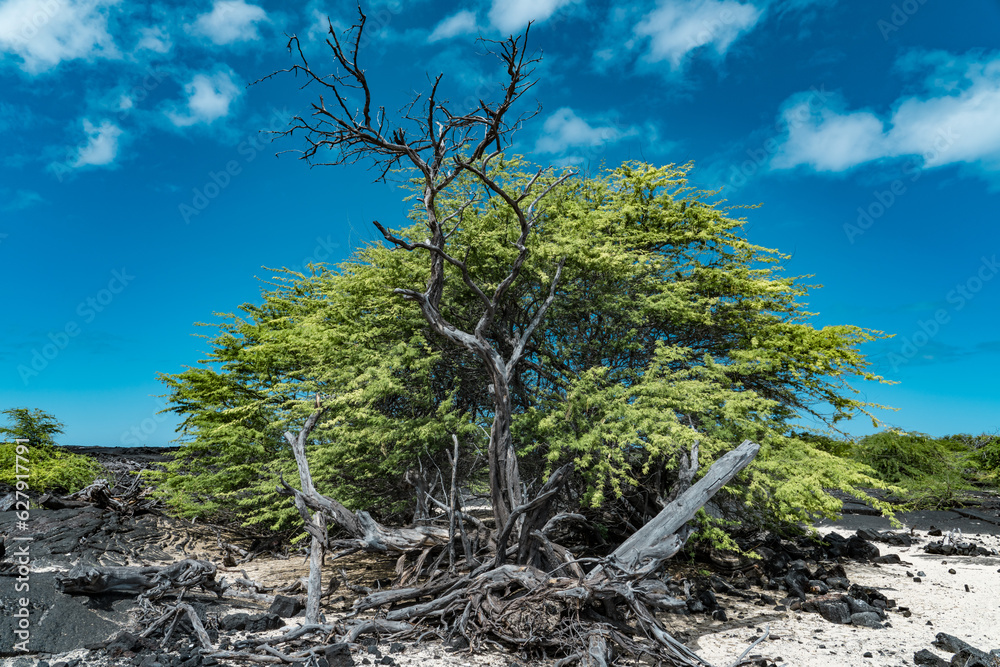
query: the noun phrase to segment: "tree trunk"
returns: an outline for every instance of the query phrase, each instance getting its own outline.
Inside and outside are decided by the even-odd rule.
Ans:
[[[513,508],[522,504],[521,483],[518,464],[511,431],[512,412],[509,387],[505,369],[495,367],[493,359],[484,354],[484,361],[489,378],[494,407],[494,416],[491,428],[488,455],[491,495],[491,503],[498,530],[505,525]]]

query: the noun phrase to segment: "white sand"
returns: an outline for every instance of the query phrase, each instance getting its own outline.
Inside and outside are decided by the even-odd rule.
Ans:
[[[951,655],[936,650],[930,645],[939,631],[951,634],[982,650],[1000,649],[1000,558],[930,555],[921,549],[929,540],[924,532],[916,531],[922,542],[911,547],[894,547],[878,543],[881,555],[896,554],[907,564],[874,566],[856,563],[844,564],[851,582],[876,588],[899,606],[909,608],[912,615],[907,619],[896,609],[888,611],[889,628],[874,629],[829,623],[818,614],[799,612],[775,612],[769,607],[758,607],[739,600],[725,605],[731,620],[725,623],[713,622],[719,629],[698,639],[699,655],[720,667],[731,664],[760,634],[756,629],[770,623],[772,639],[759,643],[751,652],[794,667],[856,666],[860,667],[913,665],[914,653],[925,648],[950,661]],[[1000,537],[968,535],[964,537],[990,549],[1000,549]],[[906,576],[907,572],[925,572],[919,584]],[[851,531],[837,531],[847,536]],[[745,619],[735,618],[741,612]],[[873,657],[862,657],[869,651]]]

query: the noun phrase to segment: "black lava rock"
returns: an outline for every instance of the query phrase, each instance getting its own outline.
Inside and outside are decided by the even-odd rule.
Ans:
[[[269,613],[274,614],[283,618],[289,618],[294,616],[304,609],[304,605],[301,599],[289,596],[277,595],[274,600],[268,611]]]

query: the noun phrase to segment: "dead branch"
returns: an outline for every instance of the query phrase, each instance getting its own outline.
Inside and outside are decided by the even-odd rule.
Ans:
[[[78,594],[91,596],[109,593],[122,593],[138,595],[148,599],[158,599],[168,592],[192,588],[198,586],[221,597],[224,591],[223,585],[215,580],[216,566],[208,561],[186,559],[165,567],[99,567],[83,564],[75,566],[63,577],[56,577],[57,590],[72,595]]]

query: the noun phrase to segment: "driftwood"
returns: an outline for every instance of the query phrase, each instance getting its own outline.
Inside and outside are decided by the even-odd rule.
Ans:
[[[354,614],[374,609],[384,609],[383,622],[407,624],[409,637],[430,625],[447,634],[465,636],[472,649],[497,642],[530,654],[569,654],[562,664],[608,665],[615,649],[679,667],[711,666],[671,636],[651,612],[680,606],[661,581],[649,577],[682,547],[690,532],[685,526],[699,508],[753,460],[760,446],[747,440],[715,462],[703,478],[689,487],[647,524],[587,574],[568,550],[552,541],[545,534],[561,521],[583,519],[572,515],[552,516],[553,501],[572,471],[571,464],[556,470],[532,499],[514,507],[496,533],[494,557],[473,568],[467,557],[465,575],[450,567],[448,575],[433,576],[425,585],[365,592],[354,603]],[[325,546],[325,534],[305,507],[321,515],[328,511],[336,522],[356,535],[357,547],[373,550],[421,551],[410,579],[416,580],[431,548],[442,548],[438,561],[455,548],[458,511],[453,493],[448,501],[449,527],[435,542],[429,539],[430,526],[387,530],[363,512],[351,513],[334,500],[318,494],[312,484],[304,449],[309,433],[323,412],[317,397],[317,407],[296,439],[287,433],[298,463],[303,492],[286,487],[286,493],[293,494],[317,551]],[[309,598],[319,601],[321,559],[312,559],[308,584]],[[685,464],[692,477],[697,465],[697,448]],[[270,643],[262,654],[255,654],[258,661],[276,657]],[[507,546],[516,529],[517,543]],[[396,571],[402,572],[402,557]]]
[[[703,478],[689,488],[660,512],[656,517],[627,539],[607,558],[608,564],[627,573],[636,571],[642,561],[661,561],[672,556],[682,547],[685,539],[678,536],[679,531],[722,487],[731,480],[754,459],[760,448],[758,444],[746,440],[739,446],[716,461]],[[588,574],[588,580],[595,581],[606,576],[604,566],[598,566]]]
[[[92,596],[112,593],[138,595],[148,599],[157,599],[170,591],[185,590],[198,586],[221,597],[224,591],[223,585],[215,580],[216,566],[212,563],[200,560],[186,559],[165,567],[100,567],[82,564],[74,567],[63,577],[56,577],[57,590],[67,594]]]
[[[126,516],[153,511],[160,507],[160,502],[148,494],[151,488],[140,485],[141,477],[136,474],[128,487],[116,486],[112,487],[106,479],[99,479],[83,489],[65,496],[47,493],[39,497],[38,504],[49,509],[81,508],[93,505]]]

